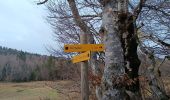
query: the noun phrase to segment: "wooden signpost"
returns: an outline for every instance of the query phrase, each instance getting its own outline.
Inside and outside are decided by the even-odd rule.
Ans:
[[[87,35],[85,34],[80,34],[80,43],[82,44],[68,44],[64,45],[64,52],[70,53],[68,52],[81,52],[81,54],[73,57],[72,62],[75,63],[82,62],[80,63],[81,65],[81,100],[89,100],[89,92],[88,77],[88,64],[87,60],[91,59],[90,58],[90,52],[104,51],[104,44],[87,44]]]

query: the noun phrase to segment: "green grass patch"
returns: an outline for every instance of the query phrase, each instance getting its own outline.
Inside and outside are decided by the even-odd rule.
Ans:
[[[3,100],[59,100],[57,90],[51,88],[42,84],[39,86],[32,83],[23,84],[21,83],[1,83],[0,86],[0,99]]]

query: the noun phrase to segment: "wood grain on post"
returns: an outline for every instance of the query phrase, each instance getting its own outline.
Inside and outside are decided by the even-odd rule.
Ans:
[[[88,77],[88,61],[85,61],[80,63],[81,65],[81,100],[89,100],[89,92]],[[83,44],[87,44],[87,35],[85,34],[80,34],[80,43]]]

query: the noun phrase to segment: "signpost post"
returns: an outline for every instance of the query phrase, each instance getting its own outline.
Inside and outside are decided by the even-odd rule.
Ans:
[[[89,62],[85,61],[80,63],[81,65],[81,100],[89,100],[89,92],[88,77],[88,63]],[[87,35],[85,34],[80,34],[80,43],[83,44],[87,44]]]

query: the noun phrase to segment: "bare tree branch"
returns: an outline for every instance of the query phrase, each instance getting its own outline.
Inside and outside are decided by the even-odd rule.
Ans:
[[[49,0],[45,0],[43,1],[36,4],[39,5],[40,5],[45,3]]]
[[[71,10],[73,14],[74,19],[77,25],[86,33],[86,32],[90,32],[89,28],[83,20],[82,20],[76,5],[75,0],[67,0],[71,9]]]
[[[89,18],[89,17],[93,18],[97,17],[101,17],[101,13],[100,15],[82,15],[79,17],[85,18]],[[53,16],[47,16],[50,18],[57,18],[61,19],[70,18],[74,18],[74,16],[65,16],[61,17]]]

